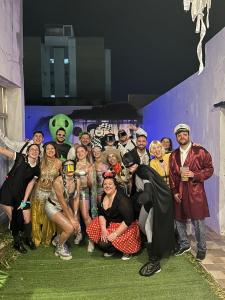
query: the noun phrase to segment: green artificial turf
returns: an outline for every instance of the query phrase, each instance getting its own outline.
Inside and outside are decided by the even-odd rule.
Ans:
[[[147,261],[146,251],[128,261],[123,261],[118,257],[104,258],[98,249],[93,253],[86,253],[86,247],[72,245],[73,260],[69,261],[63,261],[54,256],[54,247],[45,248],[41,247],[34,251],[30,251],[25,255],[20,255],[12,265],[11,269],[7,271],[8,275],[4,287],[0,289],[0,299],[14,300],[25,299],[51,300],[60,299],[85,299],[89,300],[93,299],[98,300],[105,299],[109,300],[132,299],[177,299],[181,300],[190,299],[194,300],[203,299],[219,299],[206,276],[197,263],[192,261],[187,255],[165,259],[161,263],[162,271],[151,277],[141,277],[138,273],[139,268]]]

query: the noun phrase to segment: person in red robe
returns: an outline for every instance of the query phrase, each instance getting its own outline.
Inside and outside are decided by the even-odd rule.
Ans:
[[[174,151],[172,153],[170,157],[170,170],[169,174],[170,178],[170,185],[174,198],[174,205],[175,221],[179,237],[179,245],[180,247],[175,256],[181,255],[191,249],[186,230],[186,224],[187,220],[191,219],[195,232],[195,236],[197,243],[197,253],[196,258],[199,262],[204,259],[206,255],[206,251],[205,228],[204,219],[210,216],[208,206],[204,185],[205,180],[212,176],[214,170],[210,153],[201,146],[192,143],[190,137],[190,127],[185,124],[179,124],[173,129],[180,147]]]

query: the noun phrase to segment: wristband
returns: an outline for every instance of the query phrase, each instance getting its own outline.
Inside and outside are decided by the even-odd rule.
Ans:
[[[24,201],[22,200],[20,204],[20,206],[23,210],[25,208],[27,204],[30,204],[30,201]]]

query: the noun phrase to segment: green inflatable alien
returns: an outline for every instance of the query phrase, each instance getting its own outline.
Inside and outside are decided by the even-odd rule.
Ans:
[[[69,140],[71,134],[73,130],[73,122],[71,118],[64,114],[57,114],[49,120],[49,129],[53,140],[55,141],[56,139],[56,131],[60,128],[64,128],[66,132],[65,143],[71,144]]]

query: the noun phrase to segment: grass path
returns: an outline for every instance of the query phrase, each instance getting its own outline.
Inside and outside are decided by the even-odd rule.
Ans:
[[[0,299],[15,300],[37,299],[40,300],[44,299],[49,300],[57,299],[86,300],[120,300],[147,299],[154,300],[169,299],[178,300],[219,299],[210,286],[208,281],[199,269],[199,265],[184,256],[165,259],[161,262],[162,272],[148,278],[142,277],[138,275],[138,271],[141,266],[147,259],[146,251],[128,261],[122,261],[119,257],[103,258],[101,252],[97,250],[93,253],[87,253],[84,246],[72,246],[73,259],[70,261],[63,261],[53,255],[53,247],[48,248],[42,247],[34,251],[30,251],[25,255],[20,255],[14,263],[9,271],[9,275],[4,286],[0,291]]]

